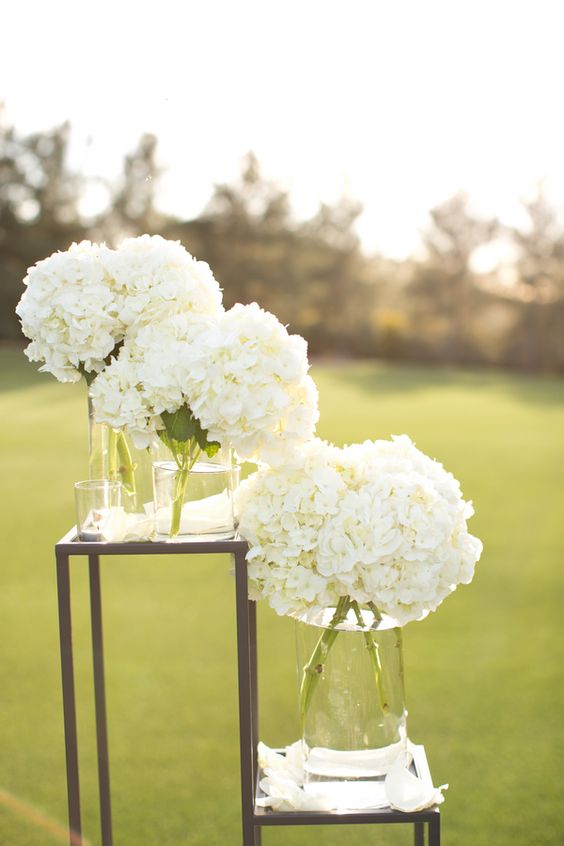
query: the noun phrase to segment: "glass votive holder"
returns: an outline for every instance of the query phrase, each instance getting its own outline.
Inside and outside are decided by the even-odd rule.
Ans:
[[[100,542],[112,540],[116,518],[120,519],[123,510],[121,506],[121,493],[122,485],[120,481],[98,480],[83,480],[74,484],[78,536],[81,541]]]

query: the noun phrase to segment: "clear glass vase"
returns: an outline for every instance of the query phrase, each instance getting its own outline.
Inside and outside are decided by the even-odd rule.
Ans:
[[[344,783],[348,783],[351,807],[367,787],[366,782],[382,782],[390,766],[401,757],[405,760],[407,736],[401,629],[393,621],[352,603],[345,597],[340,603],[341,607],[327,609],[315,619],[305,617],[296,622],[300,711],[306,783],[320,781],[334,784],[336,790],[342,791]]]
[[[153,492],[157,539],[174,541],[199,540],[205,541],[231,539],[235,533],[233,493],[238,477],[238,469],[233,466],[231,449],[221,449],[211,459],[203,451],[189,469],[180,468],[174,457],[163,443],[157,440],[153,446]]]
[[[130,437],[121,431],[114,430],[107,425],[96,422],[90,394],[88,400],[89,442],[89,478],[94,479],[102,479],[122,482],[121,507],[123,511],[123,518],[119,524],[118,540],[150,540],[154,533],[153,497],[152,488],[152,461],[150,449],[139,449],[135,447]]]

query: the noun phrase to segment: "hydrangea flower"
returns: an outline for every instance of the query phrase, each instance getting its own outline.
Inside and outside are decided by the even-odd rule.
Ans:
[[[31,341],[25,353],[30,360],[45,362],[40,370],[51,372],[61,381],[78,381],[82,372],[97,373],[104,369],[108,358],[124,339],[131,338],[145,327],[154,327],[177,314],[216,315],[223,311],[221,290],[208,265],[193,258],[180,243],[157,236],[145,235],[124,240],[117,250],[85,241],[73,245],[65,252],[57,252],[30,268],[24,282],[26,289],[16,309],[21,319],[23,332]]]
[[[108,424],[115,429],[125,429],[132,437],[137,447],[142,448],[148,446],[156,432],[163,427],[160,416],[163,411],[174,412],[187,402],[182,388],[183,372],[180,363],[185,346],[195,342],[198,332],[202,332],[203,324],[182,313],[140,328],[133,338],[129,338],[120,350],[119,354],[93,382],[90,391],[97,421]]]
[[[193,257],[180,242],[165,239],[158,235],[150,236],[146,234],[138,237],[125,239],[117,249],[106,254],[106,267],[120,296],[120,317],[129,334],[134,334],[140,327],[150,325],[178,313],[186,312],[202,315],[213,315],[223,311],[221,290],[208,264]]]
[[[308,375],[307,344],[301,336],[289,334],[276,317],[253,303],[249,305],[238,304],[208,323],[198,337],[198,342],[186,347],[181,360],[186,395],[190,407],[212,439],[232,444],[241,459],[277,464],[285,460],[302,444],[313,436],[319,415],[317,390],[314,381]]]
[[[241,484],[237,496],[241,533],[251,545],[248,556],[251,597],[265,598],[278,613],[298,615],[335,606],[339,598],[346,596],[363,606],[369,603],[401,625],[423,617],[438,606],[458,584],[470,582],[482,549],[482,542],[468,533],[466,520],[474,513],[471,504],[463,500],[458,482],[438,463],[421,453],[406,435],[338,449],[316,440],[304,447],[302,466],[261,469]]]
[[[120,312],[120,301],[113,278],[107,272],[106,261],[110,252],[105,246],[84,241],[74,244],[65,252],[57,252],[30,268],[24,280],[26,288],[16,309],[22,323],[23,333],[32,340],[24,352],[30,360],[43,362],[41,371],[50,372],[60,381],[79,381],[81,374],[79,368],[87,372],[98,372],[105,366],[104,360],[122,339],[125,331]]]

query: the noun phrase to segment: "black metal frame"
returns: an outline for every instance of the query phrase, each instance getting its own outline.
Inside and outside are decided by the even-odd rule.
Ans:
[[[105,686],[100,570],[100,557],[110,555],[142,555],[227,553],[233,556],[235,564],[241,783],[243,846],[260,846],[262,826],[346,824],[357,823],[406,823],[414,825],[414,846],[424,846],[427,825],[429,846],[440,846],[440,816],[438,808],[410,814],[390,810],[338,813],[314,812],[276,812],[256,807],[256,799],[260,775],[257,762],[258,724],[258,690],[256,604],[248,599],[246,555],[249,546],[241,539],[207,542],[193,541],[177,542],[103,543],[79,541],[74,528],[55,545],[56,557],[65,742],[70,846],[83,846],[81,818],[77,728],[72,641],[70,575],[70,556],[88,556],[89,577],[99,794],[102,846],[113,846]]]

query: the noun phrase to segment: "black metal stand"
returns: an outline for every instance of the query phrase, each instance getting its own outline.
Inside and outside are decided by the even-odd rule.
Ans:
[[[258,727],[258,696],[256,604],[248,599],[246,553],[248,548],[246,542],[239,539],[208,542],[191,541],[183,542],[101,543],[78,541],[74,528],[56,544],[57,578],[67,781],[70,846],[83,846],[81,819],[77,728],[72,641],[70,577],[70,556],[87,556],[89,561],[91,619],[99,793],[102,846],[113,846],[110,781],[104,670],[100,569],[100,557],[111,555],[142,555],[227,553],[233,556],[235,564],[241,779],[243,846],[260,846],[262,826],[346,824],[359,823],[406,823],[414,825],[414,846],[424,846],[426,826],[429,846],[440,846],[440,815],[437,808],[410,814],[387,810],[348,813],[298,812],[281,813],[255,807],[259,778],[257,759]]]

